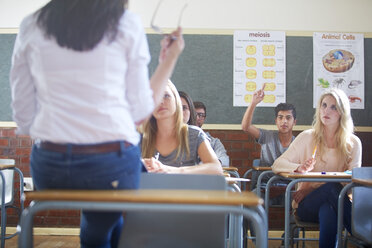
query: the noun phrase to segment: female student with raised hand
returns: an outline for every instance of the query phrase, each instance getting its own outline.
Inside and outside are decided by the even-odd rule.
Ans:
[[[35,141],[31,156],[31,174],[37,189],[133,189],[138,187],[141,164],[140,150],[138,144],[140,139],[135,123],[140,123],[150,115],[155,107],[162,99],[167,82],[184,47],[184,42],[180,28],[169,36],[163,39],[159,65],[149,81],[148,75],[149,51],[143,27],[138,16],[126,9],[127,0],[52,0],[43,7],[23,20],[14,47],[10,77],[12,96],[13,117],[18,127],[17,134],[30,135]],[[81,247],[116,247],[123,221],[121,212],[83,212],[81,220]]]
[[[310,171],[317,172],[340,172],[361,166],[361,157],[362,147],[359,138],[353,134],[354,127],[350,112],[350,106],[349,101],[346,95],[342,90],[336,89],[331,89],[322,94],[317,105],[316,112],[314,116],[313,128],[305,131],[298,135],[286,152],[281,155],[274,163],[273,168],[274,173],[283,172],[294,172],[305,173]],[[300,219],[306,222],[319,222],[320,226],[320,232],[319,247],[335,247],[337,228],[337,207],[339,194],[343,186],[339,183],[312,183],[306,182],[300,183],[297,190],[293,195],[293,207],[297,209],[297,214]],[[351,203],[349,199],[345,199],[345,212],[344,219],[345,227],[351,232]]]
[[[142,149],[142,153],[144,164],[148,172],[161,173],[201,174],[217,174],[222,175],[222,167],[218,160],[216,155],[210,145],[206,134],[199,128],[195,126],[185,124],[183,120],[182,104],[179,95],[175,86],[169,81],[164,94],[161,104],[156,108],[151,117],[143,126]]]

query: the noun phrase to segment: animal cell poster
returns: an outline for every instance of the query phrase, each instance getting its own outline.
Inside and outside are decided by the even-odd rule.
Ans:
[[[257,106],[267,107],[271,107],[275,106],[279,103],[286,101],[286,45],[285,32],[277,31],[234,31],[234,50],[233,54],[234,58],[233,101],[233,106],[248,106],[252,99],[254,92],[260,89],[265,85],[264,91],[265,95],[263,101]]]
[[[315,108],[320,95],[326,90],[332,87],[342,89],[348,97],[350,102],[351,108],[356,109],[364,109],[365,96],[364,61],[364,34],[348,33],[324,33],[318,32],[313,34],[313,61],[314,65],[313,76],[314,80],[313,87],[313,107]]]

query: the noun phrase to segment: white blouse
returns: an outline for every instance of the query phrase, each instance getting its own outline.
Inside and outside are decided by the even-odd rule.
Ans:
[[[18,126],[18,134],[32,135],[31,138],[58,143],[91,144],[119,140],[125,140],[133,144],[138,144],[139,136],[136,130],[135,122],[141,121],[153,111],[154,105],[149,81],[148,66],[150,59],[149,50],[142,24],[138,16],[127,10],[120,20],[118,33],[116,39],[110,43],[106,37],[92,50],[82,52],[60,47],[54,38],[46,38],[44,32],[36,23],[37,18],[34,14],[27,17],[22,21],[13,52],[10,80],[12,95],[13,118]]]

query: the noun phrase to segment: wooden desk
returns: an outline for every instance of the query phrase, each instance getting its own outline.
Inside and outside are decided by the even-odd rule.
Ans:
[[[47,190],[43,191],[26,192],[24,195],[25,199],[33,201],[28,208],[23,211],[21,222],[21,231],[19,239],[19,246],[24,248],[33,247],[33,217],[37,212],[49,209],[75,209],[111,211],[144,211],[149,210],[163,212],[186,212],[219,213],[230,213],[241,215],[253,222],[254,228],[257,233],[257,241],[258,247],[267,247],[267,228],[265,216],[260,205],[264,202],[252,192],[245,192],[241,193],[224,191],[200,190]],[[229,247],[240,247],[242,241],[233,240]],[[241,224],[240,226],[235,228],[241,228]]]
[[[353,177],[352,182],[355,183],[365,186],[370,186],[368,187],[372,186],[372,179],[358,179],[354,178]]]
[[[182,204],[231,205],[242,205],[250,207],[263,204],[263,200],[259,198],[251,192],[246,192],[239,194],[233,192],[208,190],[148,190],[45,190],[43,191],[37,191],[25,192],[25,199],[33,201],[72,201],[76,202],[79,201],[94,202],[98,201],[103,202],[125,202],[148,203],[171,203]]]
[[[15,165],[14,164],[10,165],[12,164],[0,164],[0,170],[8,169],[15,168]]]
[[[237,173],[238,169],[239,168],[234,167],[230,167],[232,166],[228,167],[222,167],[224,171],[236,171]]]
[[[285,247],[288,248],[290,239],[290,220],[291,198],[291,190],[296,183],[303,182],[350,182],[352,175],[344,172],[326,172],[326,174],[322,174],[321,172],[310,172],[306,173],[279,173],[278,175],[282,177],[288,179],[293,180],[287,185],[285,195],[285,235],[284,239]]]
[[[260,171],[270,171],[273,169],[271,167],[267,166],[256,166],[258,167],[253,167],[253,170]]]
[[[238,168],[234,167],[222,167],[222,168],[225,173],[229,173],[229,175],[234,176],[232,177],[240,178],[239,171],[238,173]]]
[[[326,179],[324,178],[337,179],[351,179],[352,175],[344,172],[323,172],[326,174],[324,174],[321,172],[314,172],[300,173],[296,173],[292,172],[294,173],[279,173],[280,176],[291,179],[304,178],[313,178],[320,179],[318,178]]]

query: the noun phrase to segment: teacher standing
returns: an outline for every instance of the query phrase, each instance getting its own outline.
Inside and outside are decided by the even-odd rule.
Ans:
[[[139,183],[140,163],[139,136],[135,127],[149,116],[162,99],[168,78],[170,78],[178,58],[184,47],[184,42],[180,28],[172,34],[172,43],[169,36],[163,39],[159,65],[149,81],[148,74],[148,65],[150,58],[147,41],[139,17],[126,9],[127,0],[52,0],[39,10],[24,19],[21,24],[13,52],[10,78],[12,97],[13,118],[18,127],[17,133],[31,136],[35,141],[31,156],[31,172],[36,189],[136,189]],[[121,212],[83,212],[81,222],[81,247],[116,247],[123,221]]]

